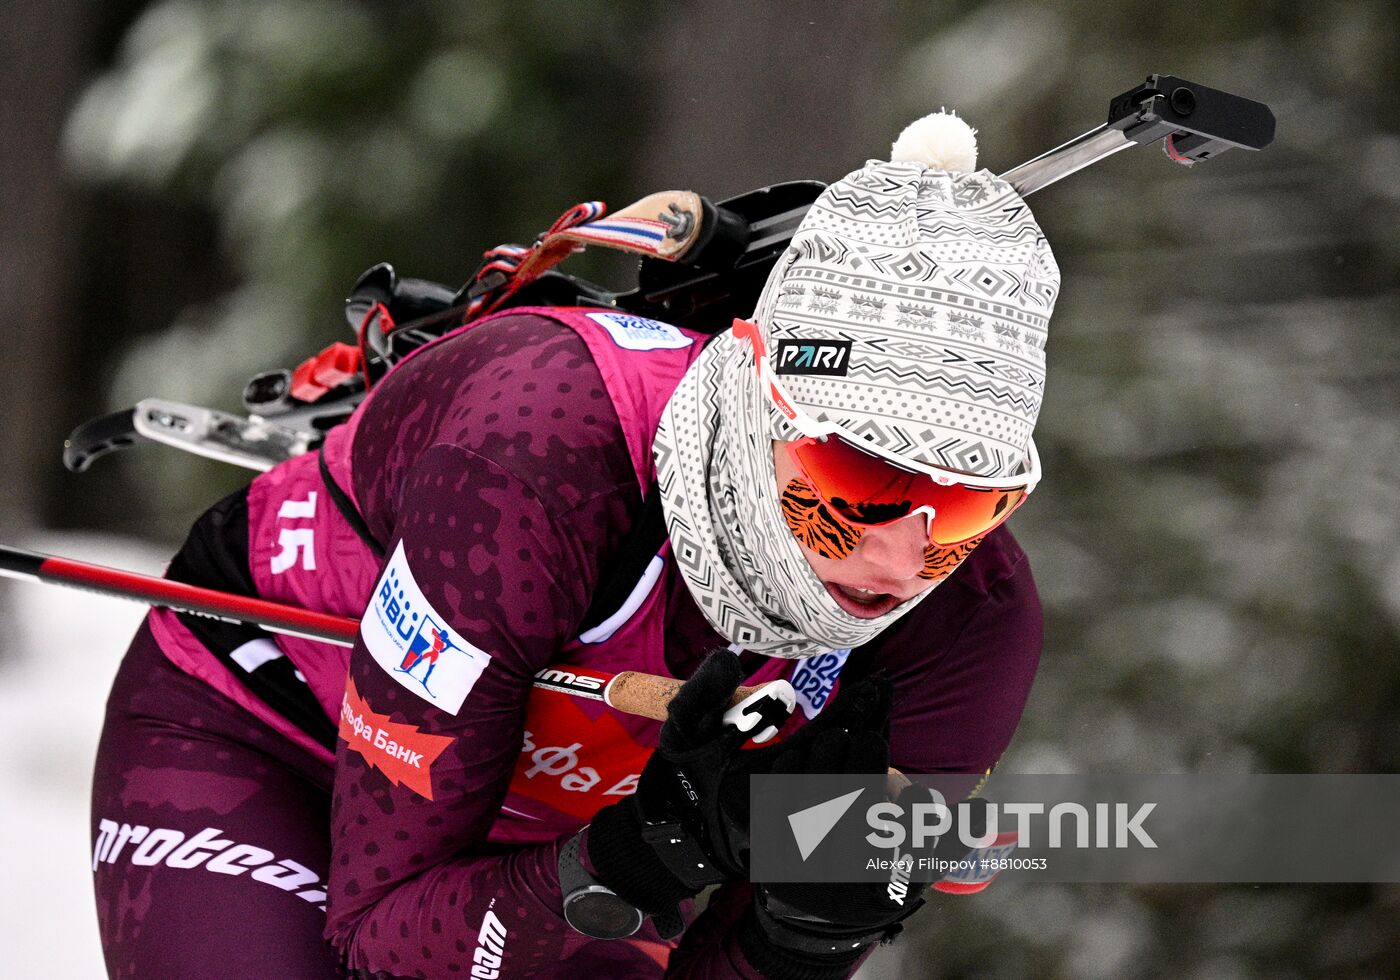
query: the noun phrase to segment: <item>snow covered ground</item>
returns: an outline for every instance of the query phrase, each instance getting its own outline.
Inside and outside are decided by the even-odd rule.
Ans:
[[[6,976],[69,980],[104,976],[91,888],[88,813],[91,772],[108,689],[126,645],[145,611],[140,605],[64,588],[2,580],[7,643],[0,659],[0,712],[7,745],[0,758],[0,950],[4,950]],[[158,574],[169,555],[129,540],[87,535],[40,534],[16,544],[27,549]]]

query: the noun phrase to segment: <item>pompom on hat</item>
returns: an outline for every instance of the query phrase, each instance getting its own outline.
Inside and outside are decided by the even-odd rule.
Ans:
[[[1022,466],[1044,392],[1047,326],[1059,288],[1059,273],[1049,246],[1023,199],[1004,181],[976,167],[976,131],[954,114],[943,110],[910,123],[893,145],[890,162],[872,161],[828,187],[809,210],[789,248],[770,275],[755,314],[769,352],[780,352],[784,342],[851,342],[844,376],[804,374],[775,358],[770,362],[798,403],[812,415],[831,418],[884,449],[910,459],[986,477],[1010,476]],[[796,437],[773,412],[774,438]]]
[[[942,110],[914,121],[903,130],[891,147],[891,162],[915,162],[926,168],[956,173],[967,173],[975,170],[977,157],[976,131],[954,113]]]

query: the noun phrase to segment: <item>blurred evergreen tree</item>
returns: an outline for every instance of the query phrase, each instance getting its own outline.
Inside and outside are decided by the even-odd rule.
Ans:
[[[91,84],[67,123],[68,158],[78,172],[211,217],[215,239],[189,242],[199,249],[218,249],[214,264],[229,284],[182,310],[169,330],[150,334],[126,352],[108,398],[111,409],[154,395],[236,409],[243,382],[256,371],[294,363],[331,340],[348,338],[340,303],[359,271],[388,259],[403,273],[459,285],[475,267],[484,248],[506,240],[527,242],[569,204],[594,197],[624,203],[643,85],[627,39],[643,4],[459,3],[431,0],[394,5],[318,0],[165,0],[146,9],[126,33],[112,69]],[[170,538],[193,516],[192,509],[248,475],[159,449],[162,487],[124,515],[131,529],[156,527]],[[152,465],[148,449],[122,459],[124,477],[134,485]],[[178,282],[178,264],[163,273]]]

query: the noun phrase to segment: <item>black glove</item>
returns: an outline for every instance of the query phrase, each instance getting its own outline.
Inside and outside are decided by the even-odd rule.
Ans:
[[[754,904],[739,924],[738,939],[746,957],[763,975],[798,980],[845,976],[868,945],[890,939],[902,929],[901,923],[924,905],[924,887],[894,873],[889,882],[771,883],[756,886]],[[779,753],[769,767],[774,774],[845,773],[884,773],[889,767],[888,722],[890,687],[882,675],[878,675],[841,693],[820,718],[830,713],[837,722],[804,742],[795,738],[774,748]],[[915,796],[927,799],[927,790],[909,785],[898,798],[906,813]],[[904,850],[900,856],[912,862],[915,857]]]
[[[748,736],[723,724],[723,716],[744,675],[737,656],[726,649],[712,652],[671,701],[660,735],[660,745],[646,763],[633,796],[597,811],[586,833],[588,856],[599,880],[637,907],[652,914],[670,913],[681,899],[695,895],[702,887],[736,873],[732,850],[719,834],[718,855],[702,844],[701,814],[715,812],[719,782]],[[671,848],[686,846],[684,855],[662,848],[668,859],[664,861],[650,841],[662,836],[680,841]],[[677,832],[664,835],[666,828]]]
[[[708,884],[748,877],[749,775],[769,772],[775,760],[811,743],[824,732],[839,730],[851,714],[874,700],[872,681],[852,686],[790,739],[767,748],[740,751],[749,735],[725,724],[724,715],[744,676],[738,657],[726,649],[712,652],[671,701],[657,748],[645,765],[634,795],[597,812],[588,830],[588,855],[598,879],[643,911],[667,911]]]

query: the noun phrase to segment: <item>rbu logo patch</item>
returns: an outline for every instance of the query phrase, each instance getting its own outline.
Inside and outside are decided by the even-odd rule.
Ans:
[[[776,350],[775,369],[776,374],[830,376],[846,376],[853,342],[848,340],[781,340]]]
[[[430,604],[415,581],[400,542],[377,584],[373,597],[361,621],[361,634],[374,660],[394,681],[424,700],[455,715],[491,658],[447,626],[446,621]]]

